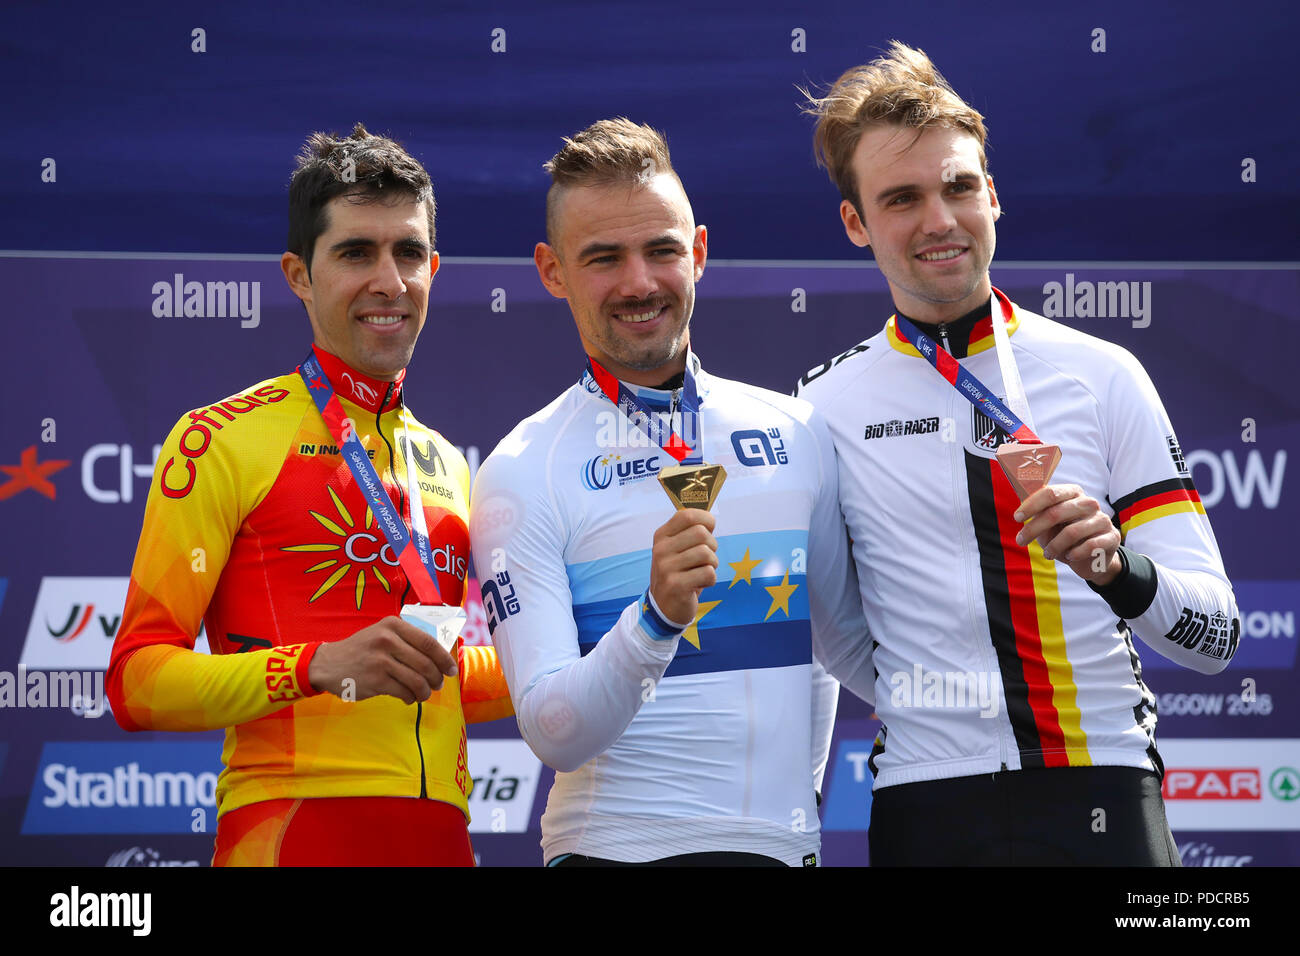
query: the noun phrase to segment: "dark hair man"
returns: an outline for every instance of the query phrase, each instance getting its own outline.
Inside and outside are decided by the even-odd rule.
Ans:
[[[452,444],[414,419],[403,403],[404,374],[426,317],[429,288],[440,261],[434,247],[434,200],[428,174],[400,145],[357,125],[348,139],[316,133],[306,143],[290,186],[289,248],[280,261],[288,283],[307,310],[315,341],[301,367],[183,416],[161,451],[108,676],[110,702],[119,725],[128,730],[227,730],[213,865],[474,864],[467,829],[468,774],[465,721],[495,719],[511,711],[493,650],[463,647],[456,637],[467,569],[468,466]],[[206,625],[211,657],[192,650],[201,625]],[[424,627],[398,615],[418,601]]]

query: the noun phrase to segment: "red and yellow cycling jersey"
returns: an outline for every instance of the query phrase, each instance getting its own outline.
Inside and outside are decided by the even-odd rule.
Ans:
[[[352,702],[315,691],[307,681],[309,661],[320,643],[345,638],[416,600],[406,578],[299,375],[293,371],[184,416],[168,437],[158,458],[122,620],[108,670],[108,695],[117,721],[125,730],[227,730],[217,797],[219,815],[255,802],[288,798],[363,796],[426,797],[451,803],[466,813],[470,786],[464,723],[509,716],[510,699],[493,649],[457,646],[459,674],[423,703],[408,705],[388,695]],[[371,380],[320,349],[315,349],[393,502],[409,521],[407,462],[414,462],[441,596],[449,605],[463,602],[468,564],[468,466],[460,453],[438,433],[419,424],[401,406],[401,384]],[[206,627],[211,656],[193,651],[201,621]]]

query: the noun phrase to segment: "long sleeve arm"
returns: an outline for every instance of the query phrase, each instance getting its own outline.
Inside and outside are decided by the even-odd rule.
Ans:
[[[255,719],[314,693],[307,680],[307,669],[319,641],[218,656],[194,652],[195,640],[241,523],[241,482],[255,481],[256,466],[241,469],[216,436],[209,439],[200,472],[180,447],[191,420],[184,417],[167,438],[151,485],[121,625],[113,647],[107,678],[107,692],[115,718],[123,729],[197,731],[222,728]]]
[[[809,532],[808,576],[811,624],[814,653],[827,672],[857,696],[869,703],[874,703],[875,672],[871,657],[872,641],[862,607],[858,580],[838,499],[838,468],[832,439],[819,413],[814,411],[809,422],[819,450],[822,482],[814,506]]]
[[[1097,590],[1119,617],[1126,620],[1138,638],[1163,656],[1203,674],[1222,672],[1235,652],[1240,634],[1238,611],[1210,523],[1183,460],[1174,431],[1153,384],[1135,359],[1125,353],[1127,376],[1117,376],[1105,406],[1110,428],[1111,502],[1123,539],[1123,570],[1117,580]]]
[[[562,772],[573,771],[608,748],[622,735],[673,659],[679,632],[660,616],[645,597],[626,606],[616,623],[585,656],[581,656],[564,556],[565,537],[543,481],[520,468],[517,460],[499,450],[479,470],[474,487],[471,528],[472,546],[492,636],[514,704],[521,734],[542,762]]]

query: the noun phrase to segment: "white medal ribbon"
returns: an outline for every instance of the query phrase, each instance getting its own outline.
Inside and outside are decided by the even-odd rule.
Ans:
[[[404,605],[400,617],[432,635],[444,649],[451,653],[468,617],[462,607],[446,605],[417,605]],[[428,542],[431,552],[434,544],[428,536],[427,525],[414,461],[411,431],[406,418],[407,413],[404,405],[401,412],[405,450],[404,456],[412,526]],[[431,568],[429,573],[436,573],[436,569]]]
[[[1030,430],[1037,434],[1030,412],[1028,402],[1012,351],[1003,313],[1002,305],[995,292],[991,294],[991,315],[995,345],[1003,386],[1006,393],[1005,404]]]

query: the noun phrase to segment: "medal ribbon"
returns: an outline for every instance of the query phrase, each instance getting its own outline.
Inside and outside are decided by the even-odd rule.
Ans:
[[[684,432],[697,437],[697,447],[693,450],[672,427],[672,416],[653,411],[623,383],[599,364],[594,358],[588,357],[587,367],[578,383],[586,390],[602,394],[612,403],[655,444],[680,464],[701,464],[703,460],[698,448],[699,428],[699,398],[691,361],[686,362],[680,406]]]
[[[1016,440],[1025,444],[1042,444],[1029,425],[1016,415],[956,359],[901,314],[895,314],[895,328],[900,338],[912,345],[957,391],[977,408],[1002,426],[1004,430]],[[995,310],[991,316],[994,323],[1009,319],[1012,313],[1011,304],[999,291],[995,290],[993,302],[1001,304],[1001,316]]]
[[[410,534],[400,513],[395,507],[345,412],[329,378],[313,351],[298,368],[310,394],[372,512],[397,556],[399,563],[423,605],[443,605],[437,583],[429,540],[422,520],[414,520],[414,536]],[[406,443],[406,463],[408,478],[413,472],[409,439]],[[413,518],[422,504],[418,498],[411,497]]]

